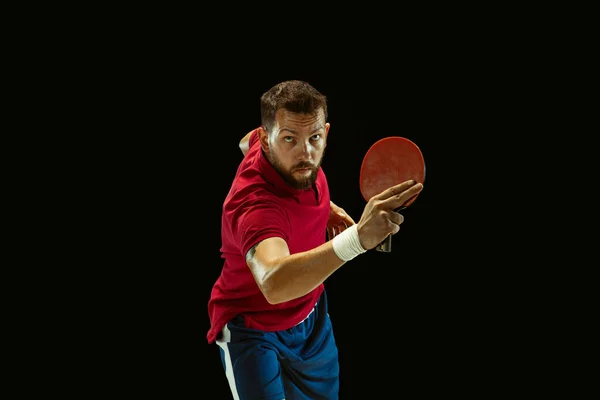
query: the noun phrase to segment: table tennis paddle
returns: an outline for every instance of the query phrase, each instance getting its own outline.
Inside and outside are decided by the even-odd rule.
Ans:
[[[360,190],[363,197],[366,201],[390,187],[411,179],[423,184],[425,177],[425,164],[423,155],[418,146],[407,138],[396,136],[391,136],[379,140],[370,147],[363,159],[360,171]],[[376,247],[376,251],[391,252],[391,233],[383,242]],[[418,194],[408,200],[395,211],[400,211],[411,205],[417,198]]]

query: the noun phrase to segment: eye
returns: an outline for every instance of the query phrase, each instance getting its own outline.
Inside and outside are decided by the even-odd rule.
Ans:
[[[317,141],[321,139],[321,134],[316,134],[311,137],[311,138],[313,141]]]
[[[291,136],[286,136],[282,139],[287,143],[289,143],[293,142],[294,138]]]

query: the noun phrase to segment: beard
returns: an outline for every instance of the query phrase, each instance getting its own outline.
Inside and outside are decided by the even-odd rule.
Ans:
[[[322,152],[320,161],[316,165],[309,162],[301,162],[293,166],[288,170],[286,170],[272,153],[269,153],[267,157],[271,164],[287,184],[293,188],[299,190],[303,190],[310,189],[316,181],[319,169],[320,169],[323,158],[324,152]],[[308,177],[298,179],[294,177],[293,172],[298,169],[304,169],[306,168],[310,168],[311,172]]]

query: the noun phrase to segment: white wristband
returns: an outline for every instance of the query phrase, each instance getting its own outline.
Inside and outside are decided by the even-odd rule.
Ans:
[[[357,228],[357,224],[354,224],[332,239],[332,243],[333,249],[337,256],[344,261],[348,261],[367,251],[360,244]]]

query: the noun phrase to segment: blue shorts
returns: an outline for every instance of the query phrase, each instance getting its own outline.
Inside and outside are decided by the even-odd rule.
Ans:
[[[327,298],[324,291],[315,307],[305,320],[290,329],[273,332],[266,332],[244,327],[243,317],[239,316],[230,321],[223,329],[223,335],[216,341],[220,348],[222,362],[234,399],[249,400],[337,400],[339,389],[339,370],[338,353],[327,308]]]

